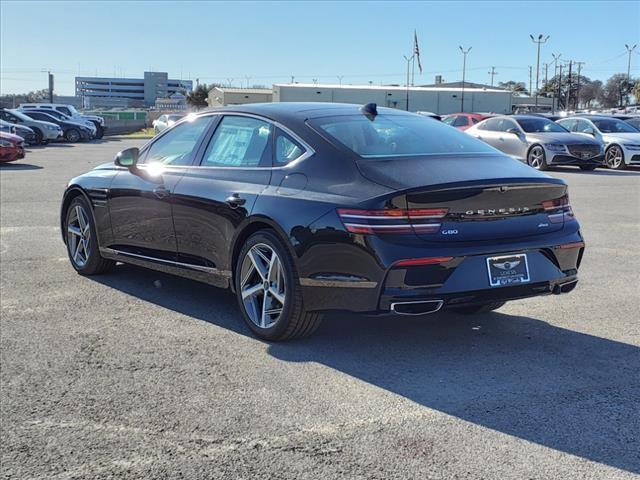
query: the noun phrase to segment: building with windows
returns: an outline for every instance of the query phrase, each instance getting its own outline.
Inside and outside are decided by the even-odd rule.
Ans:
[[[193,84],[191,80],[183,80],[169,79],[167,72],[144,72],[143,78],[80,77],[75,77],[75,88],[76,96],[82,99],[83,105],[92,107],[101,106],[121,106],[125,107],[144,106],[150,107],[155,105],[157,99],[169,98],[176,93],[183,94],[192,90]]]

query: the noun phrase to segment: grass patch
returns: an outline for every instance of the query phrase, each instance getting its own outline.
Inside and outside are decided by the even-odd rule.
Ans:
[[[154,129],[152,128],[145,128],[138,131],[123,135],[121,136],[128,138],[151,138],[155,136]]]

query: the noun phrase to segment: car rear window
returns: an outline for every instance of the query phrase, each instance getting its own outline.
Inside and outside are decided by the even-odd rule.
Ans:
[[[390,115],[379,114],[371,120],[363,115],[347,115],[316,118],[309,121],[311,126],[323,132],[336,141],[363,158],[372,159],[394,157],[449,154],[495,153],[494,149],[466,134],[433,119],[411,115],[394,114]]]

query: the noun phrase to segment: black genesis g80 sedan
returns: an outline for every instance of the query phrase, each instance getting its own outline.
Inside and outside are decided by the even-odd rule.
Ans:
[[[261,339],[278,340],[309,335],[318,325],[324,311],[338,310],[374,314],[422,315],[445,309],[466,313],[495,310],[511,299],[572,291],[585,245],[568,199],[567,184],[508,157],[480,141],[430,118],[393,109],[341,104],[301,103],[275,103],[230,107],[186,117],[139,149],[125,149],[111,162],[71,180],[62,200],[61,227],[72,265],[83,276],[102,273],[119,261],[168,272],[234,290],[245,322]]]

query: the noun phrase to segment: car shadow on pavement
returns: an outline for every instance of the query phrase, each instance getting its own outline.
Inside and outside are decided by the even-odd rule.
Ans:
[[[497,313],[469,316],[441,313],[425,317],[371,317],[342,314],[330,314],[313,337],[289,342],[271,344],[267,352],[275,358],[289,362],[316,362],[423,405],[469,422],[573,455],[640,474],[640,347],[560,328],[534,318]],[[114,273],[91,278],[103,284],[163,307],[250,337],[251,331],[244,325],[233,294],[207,285],[128,265],[118,265]]]
[[[34,170],[41,169],[44,167],[40,166],[26,163],[0,163],[0,168],[6,170]]]
[[[555,167],[547,172],[549,173],[572,173],[584,175],[607,176],[636,176],[640,175],[640,168],[635,167],[631,167],[625,170],[598,169],[589,171],[584,171],[578,168],[567,167],[567,168]]]

